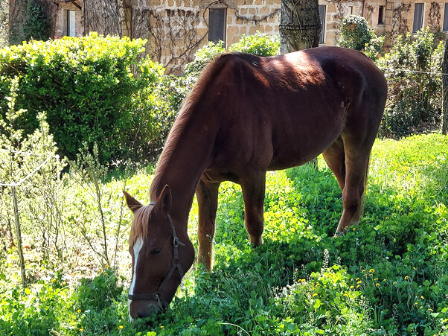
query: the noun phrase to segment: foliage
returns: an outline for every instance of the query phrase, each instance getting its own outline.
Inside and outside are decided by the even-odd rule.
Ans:
[[[151,90],[161,79],[163,68],[146,58],[137,64],[137,56],[142,52],[145,41],[114,37],[102,37],[94,33],[82,38],[65,38],[54,41],[25,43],[21,45],[3,49],[0,55],[0,98],[4,98],[9,91],[13,77],[19,77],[19,82],[17,104],[18,108],[27,110],[18,121],[18,127],[24,130],[27,135],[37,127],[37,114],[42,111],[46,111],[50,130],[53,135],[61,153],[73,159],[85,141],[91,148],[95,142],[101,148],[100,159],[102,163],[115,159],[130,156],[129,152],[133,147],[148,142],[151,132],[138,133],[143,125],[146,131],[151,126],[150,117],[143,115],[149,111],[141,107],[141,101],[151,95]],[[0,103],[0,114],[4,116],[5,106]],[[137,77],[131,70],[131,66],[135,66]],[[135,109],[143,114],[134,113]],[[142,89],[146,91],[137,95]],[[146,124],[141,121],[149,119]]]
[[[377,65],[385,75],[388,82],[388,101],[384,117],[380,129],[380,135],[385,136],[399,137],[437,127],[440,123],[441,113],[441,77],[433,74],[441,71],[441,63],[443,55],[443,43],[437,39],[428,29],[424,31],[419,31],[415,37],[409,33],[405,37],[399,36],[389,52],[377,60]]]
[[[383,56],[384,52],[383,48],[385,40],[385,36],[377,36],[372,30],[371,34],[371,38],[370,41],[366,44],[364,50],[361,51],[372,60],[375,62],[381,57]]]
[[[21,220],[33,223],[29,228],[35,234],[40,236],[39,242],[42,261],[49,261],[49,250],[55,251],[57,256],[62,257],[60,241],[64,235],[61,218],[62,209],[61,204],[61,187],[63,182],[60,174],[65,166],[65,160],[61,160],[56,154],[57,149],[53,141],[44,113],[38,114],[39,127],[31,134],[25,137],[21,131],[16,129],[17,120],[25,111],[15,109],[18,80],[12,82],[11,96],[7,97],[8,109],[4,119],[0,115],[0,183],[7,184],[18,184],[16,188],[20,189],[18,201],[19,210],[26,210],[21,212]],[[10,244],[13,245],[11,224],[13,220],[12,209],[12,195],[9,187],[0,187],[4,190],[0,194],[0,228],[10,240]],[[4,243],[5,251],[9,245]],[[28,197],[19,197],[24,195]]]
[[[28,0],[27,4],[25,20],[23,24],[24,37],[25,41],[35,40],[39,40],[43,41],[47,40],[50,36],[51,21],[46,12],[45,8],[40,0]]]
[[[210,41],[210,42],[196,51],[194,56],[194,60],[186,65],[185,74],[188,75],[199,72],[209,63],[217,56],[225,52],[225,49],[223,45],[223,41],[215,42]]]
[[[210,274],[197,265],[188,273],[167,312],[133,324],[128,320],[126,291],[122,289],[121,275],[126,276],[124,288],[129,286],[130,264],[125,235],[121,236],[118,269],[103,269],[89,257],[94,253],[84,244],[83,256],[70,266],[62,259],[64,271],[32,269],[36,280],[27,293],[11,287],[11,283],[18,283],[13,274],[16,267],[10,256],[15,250],[7,253],[7,262],[12,264],[0,274],[0,334],[17,335],[46,335],[50,329],[55,333],[66,335],[255,335],[445,335],[448,327],[448,248],[447,195],[448,171],[448,137],[437,134],[415,136],[400,140],[377,140],[373,150],[364,218],[359,226],[351,228],[344,237],[332,237],[342,210],[341,192],[332,173],[319,157],[319,171],[308,165],[284,171],[267,173],[264,244],[255,250],[250,246],[244,226],[244,208],[240,187],[226,182],[221,187],[215,241],[215,270]],[[97,205],[90,199],[80,200],[85,188],[68,182],[66,196],[72,204],[70,218],[81,217]],[[127,180],[126,189],[144,202],[151,177],[142,172]],[[98,275],[91,280],[77,280],[71,273],[80,273],[79,264],[93,266]],[[110,178],[105,184],[107,197],[115,198],[123,186],[120,180]],[[189,236],[197,244],[197,203],[194,201],[190,218]],[[111,204],[106,211],[117,212],[107,223],[112,229],[119,212]],[[92,222],[92,226],[101,227],[100,222]],[[68,245],[67,250],[80,247]]]
[[[243,35],[240,40],[229,47],[229,52],[242,52],[260,56],[269,56],[278,55],[280,46],[279,36],[275,35],[269,35],[261,33],[258,31],[253,35]],[[186,76],[197,74],[209,63],[217,56],[225,52],[222,41],[217,42],[208,42],[208,44],[199,49],[195,54],[194,60],[186,66],[185,73]]]
[[[372,32],[365,18],[361,16],[353,15],[349,15],[341,20],[339,33],[340,35],[338,42],[341,47],[349,48],[357,50],[362,50],[366,47],[364,46],[369,43],[372,37]]]
[[[234,52],[242,52],[251,54],[259,56],[274,56],[280,54],[280,40],[278,35],[269,35],[261,33],[258,31],[253,35],[245,35],[243,34],[240,40],[230,46],[229,51]]]

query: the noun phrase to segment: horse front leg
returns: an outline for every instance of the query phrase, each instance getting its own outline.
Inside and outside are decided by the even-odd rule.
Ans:
[[[256,171],[243,177],[240,177],[240,183],[242,190],[245,207],[245,225],[250,238],[251,244],[256,247],[262,244],[262,236],[264,224],[264,208],[266,171]]]
[[[218,201],[218,192],[220,183],[213,183],[205,181],[201,179],[198,184],[196,190],[196,194],[198,202],[199,221],[198,224],[198,240],[199,244],[198,253],[198,263],[203,263],[208,270],[212,272],[213,266],[213,244],[215,232],[215,224]]]

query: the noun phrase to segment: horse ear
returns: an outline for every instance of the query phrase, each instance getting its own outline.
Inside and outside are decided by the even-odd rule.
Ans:
[[[172,196],[170,187],[167,185],[165,185],[162,191],[156,201],[155,210],[162,213],[166,215],[168,214],[171,208],[172,202]]]
[[[143,206],[142,204],[125,191],[123,191],[124,197],[125,195],[126,202],[130,210],[134,213]]]

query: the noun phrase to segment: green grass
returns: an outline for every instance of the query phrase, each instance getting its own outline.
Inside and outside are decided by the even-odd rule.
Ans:
[[[217,224],[214,273],[210,274],[197,265],[188,274],[166,314],[131,325],[127,315],[127,289],[130,273],[129,258],[126,253],[127,246],[123,243],[119,268],[114,271],[107,269],[92,280],[83,280],[78,286],[64,279],[72,270],[68,269],[54,275],[52,279],[37,280],[26,292],[7,284],[14,280],[11,272],[3,272],[0,293],[0,335],[270,335],[448,335],[448,226],[447,221],[448,137],[433,134],[410,137],[399,141],[377,140],[372,154],[364,217],[359,226],[351,228],[344,237],[333,237],[342,210],[341,193],[334,177],[320,158],[318,171],[309,166],[268,173],[266,192],[264,244],[256,249],[251,248],[244,227],[243,203],[239,186],[227,182],[221,186]],[[150,177],[141,172],[127,181],[127,189],[146,203]],[[189,225],[191,240],[196,244],[197,206],[194,202]],[[119,173],[106,184],[115,197],[119,200]]]

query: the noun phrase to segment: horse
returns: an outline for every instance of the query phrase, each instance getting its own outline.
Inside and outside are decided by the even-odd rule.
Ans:
[[[150,189],[150,203],[145,206],[124,191],[127,205],[134,214],[129,242],[133,274],[128,296],[130,319],[146,317],[156,311],[164,311],[173,298],[182,278],[194,262],[195,251],[187,232],[188,218],[195,192],[197,197],[199,215],[198,232],[198,261],[211,271],[213,266],[213,243],[220,182],[231,181],[241,185],[245,209],[245,226],[253,246],[262,244],[266,171],[284,169],[304,164],[322,153],[327,164],[334,174],[342,191],[343,210],[336,233],[342,233],[351,225],[359,222],[361,215],[371,149],[375,140],[385,107],[387,88],[385,77],[370,59],[358,51],[335,47],[320,47],[272,57],[262,57],[241,53],[226,53],[214,60],[202,73],[183,105],[171,129],[159,159]]]

